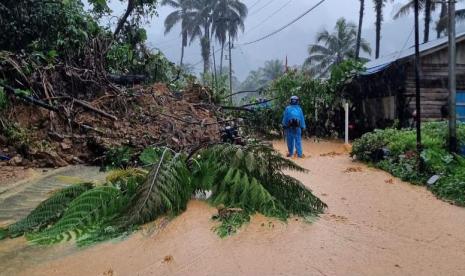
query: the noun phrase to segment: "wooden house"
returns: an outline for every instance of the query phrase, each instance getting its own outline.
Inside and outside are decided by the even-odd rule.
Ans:
[[[356,123],[363,125],[364,130],[370,130],[374,128],[383,128],[391,125],[397,120],[401,126],[408,126],[415,108],[415,82],[414,59],[414,46],[388,55],[367,63],[364,71],[347,86],[345,92],[354,104],[353,109]],[[421,91],[421,117],[422,121],[431,120],[439,120],[447,117],[449,92],[448,87],[448,38],[444,37],[420,45],[421,79],[420,85]],[[465,33],[457,34],[457,91],[459,100],[465,96]],[[461,120],[465,118],[465,105],[459,101],[457,110]]]

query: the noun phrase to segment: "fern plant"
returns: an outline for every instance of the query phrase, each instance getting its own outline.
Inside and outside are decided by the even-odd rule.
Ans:
[[[68,241],[74,238],[77,240],[84,238],[104,226],[118,215],[127,204],[127,198],[122,195],[121,191],[114,187],[108,186],[101,186],[85,192],[73,200],[61,219],[57,221],[54,225],[38,233],[32,233],[27,235],[28,240],[36,244],[51,244],[63,241]]]
[[[78,184],[69,186],[59,190],[56,192],[48,199],[39,204],[28,216],[9,226],[8,229],[9,236],[14,237],[20,236],[27,232],[34,232],[40,230],[57,221],[61,217],[68,206],[75,198],[93,187],[91,183],[86,183],[82,184]]]
[[[230,168],[225,175],[223,180],[219,182],[219,184],[212,187],[212,196],[210,202],[216,206],[223,204],[229,207],[241,208],[250,212],[259,212],[269,216],[278,217],[283,219],[287,217],[287,213],[284,207],[275,197],[271,195],[259,181],[254,176],[249,176],[244,172],[236,168]]]
[[[303,216],[319,214],[326,208],[326,204],[316,197],[298,180],[283,173],[284,170],[304,172],[307,171],[290,160],[283,157],[273,149],[265,144],[258,143],[244,146],[226,144],[214,146],[203,151],[200,155],[207,156],[204,161],[215,166],[215,179],[209,183],[216,185],[210,187],[213,191],[212,200],[213,204],[224,204],[228,207],[239,207],[254,212],[260,212],[266,215],[282,218],[286,218],[291,214]],[[245,193],[237,193],[238,189]]]
[[[173,153],[170,149],[166,148],[162,152],[161,156],[150,172],[145,182],[141,185],[136,193],[131,200],[128,208],[123,216],[123,226],[129,226],[141,224],[154,220],[161,215],[170,214],[175,215],[184,210],[193,192],[193,187],[191,186],[190,175],[186,163],[186,155],[179,153]]]
[[[108,184],[115,187],[121,191],[125,195],[130,197],[135,194],[139,185],[144,182],[147,177],[148,172],[142,169],[134,168],[128,168],[126,169],[117,169],[109,172],[108,176],[105,178]]]
[[[212,219],[220,222],[220,224],[212,229],[222,238],[233,234],[237,232],[237,230],[250,221],[250,215],[247,211],[241,210],[232,210],[225,208],[218,208],[218,215],[213,216]]]
[[[51,244],[71,239],[75,239],[79,245],[86,245],[120,236],[135,229],[140,225],[152,221],[161,216],[167,215],[174,216],[185,210],[188,202],[196,192],[213,191],[209,201],[212,205],[238,209],[242,212],[221,219],[222,224],[215,229],[218,234],[233,233],[244,223],[248,222],[251,214],[258,212],[267,216],[285,220],[291,215],[306,216],[316,215],[322,212],[326,205],[316,197],[298,180],[282,172],[286,170],[305,172],[306,170],[287,159],[267,145],[258,143],[244,146],[225,144],[211,146],[189,155],[175,152],[167,148],[150,151],[151,157],[146,159],[155,162],[150,172],[139,169],[116,170],[110,173],[104,186],[94,187],[88,183],[69,187],[58,192],[40,205],[25,219],[8,227],[11,233],[25,233],[29,240],[37,244]]]

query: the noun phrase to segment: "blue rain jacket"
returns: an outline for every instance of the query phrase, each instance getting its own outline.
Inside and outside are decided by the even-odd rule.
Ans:
[[[287,127],[289,121],[293,119],[295,119],[299,120],[299,124],[301,129],[306,129],[306,126],[303,112],[300,106],[298,105],[288,105],[285,110],[282,121],[282,126]]]

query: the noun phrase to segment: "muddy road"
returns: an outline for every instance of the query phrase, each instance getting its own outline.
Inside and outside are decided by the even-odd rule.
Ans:
[[[299,219],[290,219],[287,224],[260,216],[254,216],[251,223],[242,228],[240,233],[222,240],[210,229],[216,224],[209,219],[216,210],[201,201],[191,201],[186,212],[161,228],[151,225],[122,241],[105,243],[86,249],[70,250],[68,245],[42,249],[29,249],[30,254],[13,253],[15,249],[26,250],[24,239],[0,241],[0,267],[0,275],[59,276],[103,275],[107,276],[156,275],[318,275],[465,275],[465,209],[438,200],[424,188],[405,183],[383,172],[352,161],[341,144],[332,142],[311,143],[307,142],[305,146],[306,159],[296,161],[310,170],[310,174],[294,174],[329,205],[327,212],[311,224],[303,222]],[[284,143],[275,143],[276,148],[284,152]],[[10,274],[1,274],[8,266]],[[1,255],[10,257],[5,260]]]

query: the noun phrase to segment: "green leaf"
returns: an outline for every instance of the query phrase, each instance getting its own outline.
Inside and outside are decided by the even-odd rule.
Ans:
[[[156,163],[157,163],[161,156],[163,150],[159,148],[146,148],[141,154],[139,158],[143,165],[152,165]]]

